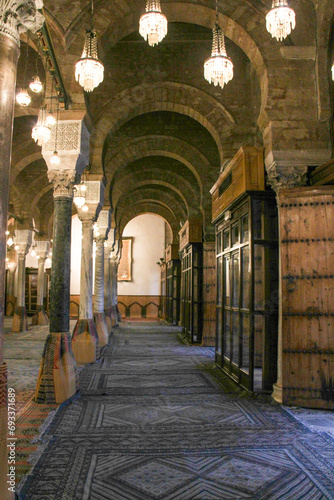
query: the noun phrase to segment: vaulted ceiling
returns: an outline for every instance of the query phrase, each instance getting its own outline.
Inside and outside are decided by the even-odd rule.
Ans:
[[[104,81],[91,93],[85,93],[74,79],[74,65],[81,55],[85,32],[89,25],[90,2],[82,0],[45,0],[44,13],[62,78],[69,98],[69,109],[86,111],[91,122],[90,173],[105,175],[106,199],[113,209],[116,223],[121,230],[133,216],[150,211],[163,216],[171,226],[175,238],[181,222],[190,217],[200,219],[209,232],[211,215],[209,191],[224,166],[242,145],[249,144],[264,147],[265,155],[274,159],[282,151],[284,158],[301,158],[306,149],[310,151],[308,163],[331,155],[330,123],[332,115],[330,69],[332,40],[333,6],[331,0],[291,0],[297,19],[297,27],[283,43],[275,41],[266,30],[265,17],[271,5],[271,0],[233,0],[219,1],[220,23],[225,31],[227,52],[234,64],[234,78],[222,89],[209,84],[203,77],[203,63],[211,53],[212,30],[215,20],[215,0],[162,0],[162,10],[169,20],[168,34],[158,46],[151,48],[138,33],[139,16],[145,11],[145,0],[96,0],[94,22],[99,41],[99,55],[105,67]],[[52,191],[46,175],[47,169],[39,148],[30,137],[43,97],[36,94],[27,108],[15,107],[10,203],[10,211],[28,222],[33,216],[41,232],[50,237],[53,208]],[[29,81],[38,68],[39,76],[50,85],[36,34],[22,35],[17,82],[18,88]]]

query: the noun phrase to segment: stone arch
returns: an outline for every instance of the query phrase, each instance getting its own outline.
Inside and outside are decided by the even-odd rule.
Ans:
[[[162,205],[151,202],[145,201],[147,202],[138,202],[135,204],[123,214],[120,214],[119,219],[117,226],[119,229],[119,234],[122,234],[125,227],[130,220],[139,215],[146,213],[152,213],[161,216],[169,225],[171,229],[173,237],[173,242],[178,242],[178,237],[179,225],[177,220],[172,212],[169,208]]]
[[[136,86],[123,92],[110,101],[102,109],[99,117],[95,123],[94,131],[91,137],[91,161],[93,170],[100,170],[103,159],[103,149],[106,139],[111,132],[117,129],[130,119],[142,114],[159,111],[170,111],[189,116],[199,122],[211,135],[216,142],[221,161],[223,157],[222,136],[228,134],[235,122],[232,116],[221,103],[205,92],[189,85],[172,82],[156,82],[151,84],[145,83]]]
[[[129,163],[141,158],[149,156],[164,156],[172,158],[178,161],[187,167],[194,176],[201,192],[207,178],[207,170],[211,167],[204,155],[191,145],[179,139],[173,137],[157,136],[144,136],[123,143],[121,148],[112,152],[106,159],[107,172],[109,187],[112,186],[113,178],[116,173],[124,169]]]

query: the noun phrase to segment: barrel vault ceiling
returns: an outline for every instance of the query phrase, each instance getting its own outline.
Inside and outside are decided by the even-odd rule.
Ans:
[[[145,11],[145,0],[95,0],[94,23],[99,41],[99,55],[105,67],[104,81],[91,93],[85,93],[74,79],[74,65],[81,55],[85,31],[89,26],[90,3],[84,0],[45,0],[44,13],[69,102],[68,110],[86,110],[91,127],[90,158],[89,172],[104,175],[106,186],[106,201],[113,209],[116,223],[121,231],[129,220],[140,213],[152,212],[166,218],[176,238],[181,222],[190,217],[203,221],[206,231],[210,230],[210,190],[221,170],[241,146],[247,144],[266,147],[268,124],[284,120],[284,109],[299,99],[299,108],[303,108],[303,89],[298,88],[300,54],[304,54],[302,64],[314,73],[314,62],[326,72],[326,78],[317,85],[311,82],[315,109],[321,109],[316,117],[295,114],[294,121],[316,129],[317,137],[307,136],[304,140],[321,142],[319,147],[328,148],[328,122],[331,118],[329,71],[333,16],[333,7],[329,0],[292,0],[297,20],[297,27],[284,42],[274,41],[266,30],[265,17],[271,5],[271,0],[219,0],[220,23],[225,30],[227,51],[234,64],[234,78],[222,89],[209,84],[203,77],[203,63],[210,54],[215,13],[215,0],[161,0],[162,10],[168,19],[168,35],[158,46],[151,48],[138,33],[139,16]],[[10,212],[29,225],[33,217],[39,230],[47,237],[51,236],[53,207],[52,190],[47,178],[47,169],[40,150],[31,137],[31,130],[36,121],[42,97],[36,94],[27,108],[15,106],[10,201]],[[17,89],[34,75],[37,67],[43,81],[47,76],[36,35],[22,36],[17,79]],[[295,96],[289,88],[289,77],[294,81]],[[296,62],[290,54],[299,54]],[[282,74],[287,85],[281,84]]]

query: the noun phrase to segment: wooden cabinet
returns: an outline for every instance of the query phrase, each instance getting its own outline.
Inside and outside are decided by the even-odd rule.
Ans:
[[[180,293],[181,271],[181,265],[179,259],[174,259],[167,262],[167,293],[166,316],[166,320],[174,325],[178,325],[180,318]]]
[[[166,263],[163,263],[161,266],[160,291],[161,289],[160,298],[160,316],[162,319],[166,319],[166,293],[167,289],[166,270]]]
[[[27,314],[33,314],[36,312],[37,308],[37,269],[31,268],[26,268],[25,283],[25,303]]]
[[[190,243],[181,251],[181,322],[184,333],[190,342],[201,342],[202,336],[202,291],[203,269],[203,248],[202,243]]]
[[[272,386],[277,377],[278,296],[278,247],[277,212],[275,196],[271,193],[263,192],[246,193],[225,210],[216,221],[217,296],[216,311],[216,362],[239,384],[251,391],[272,390]]]

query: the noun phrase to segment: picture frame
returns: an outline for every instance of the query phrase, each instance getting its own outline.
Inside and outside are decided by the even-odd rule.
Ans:
[[[132,282],[132,257],[133,237],[123,237],[122,240],[122,254],[118,268],[118,275],[117,280],[121,282]]]

